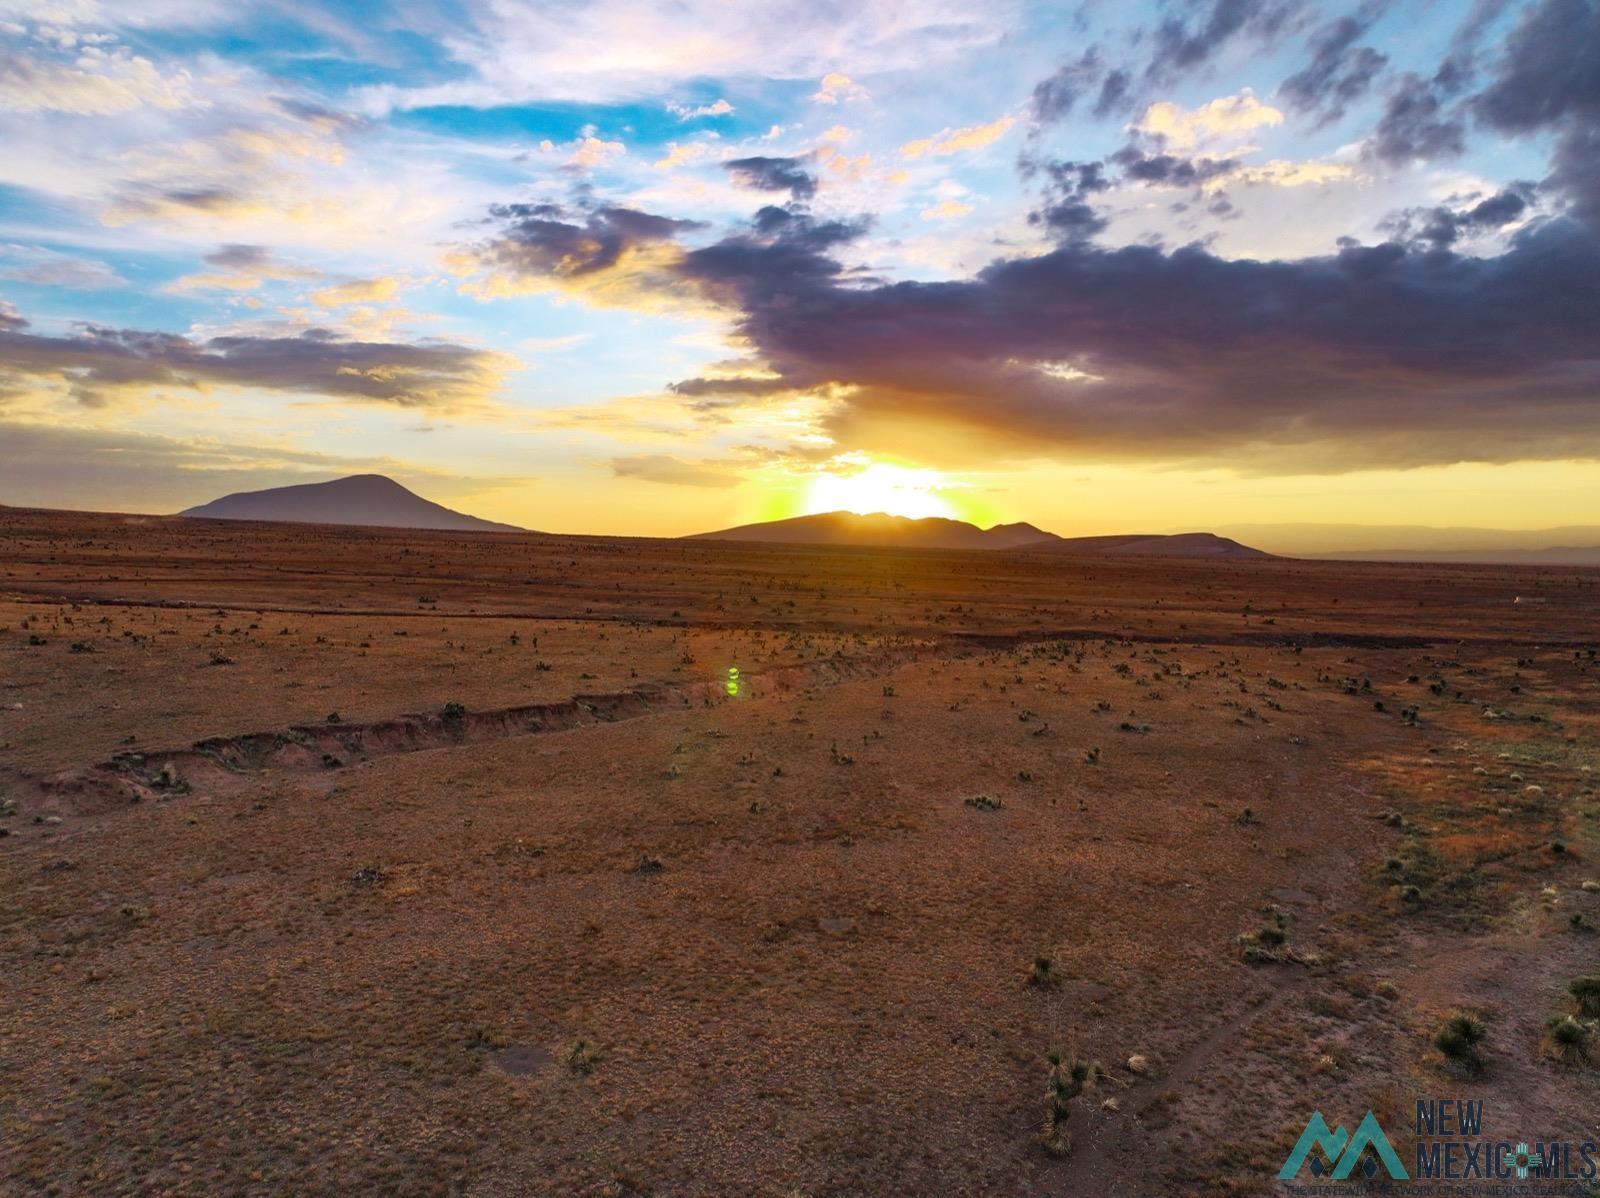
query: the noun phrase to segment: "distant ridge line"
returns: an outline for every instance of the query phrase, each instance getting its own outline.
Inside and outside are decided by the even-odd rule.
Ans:
[[[1157,556],[1223,559],[1263,559],[1274,556],[1207,531],[1173,534],[1126,534],[1068,538],[1049,533],[1025,522],[982,528],[967,522],[941,517],[912,518],[881,513],[861,514],[840,511],[744,525],[693,535],[682,539],[853,547],[1005,550],[1098,556]]]

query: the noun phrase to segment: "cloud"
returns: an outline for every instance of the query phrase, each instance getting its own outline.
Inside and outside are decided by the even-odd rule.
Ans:
[[[1493,82],[1470,103],[1477,120],[1503,135],[1522,135],[1550,128],[1559,131],[1546,185],[1566,196],[1574,216],[1600,230],[1600,69],[1600,6],[1590,0],[1543,0],[1526,8],[1507,40]]]
[[[651,164],[654,169],[663,170],[673,170],[701,159],[711,152],[712,146],[705,142],[693,142],[681,143],[668,141],[666,154]]]
[[[0,278],[32,285],[87,290],[98,290],[124,287],[128,282],[111,267],[102,261],[66,254],[41,247],[16,244],[0,244]]]
[[[666,106],[667,110],[683,120],[712,116],[731,115],[735,110],[734,106],[724,98],[720,98],[711,103],[692,107],[670,102]]]
[[[826,104],[835,104],[845,101],[857,101],[867,99],[869,94],[865,88],[857,84],[848,76],[838,72],[830,72],[822,78],[818,91],[812,94],[810,98],[814,101]]]
[[[1445,104],[1434,85],[1415,74],[1407,73],[1388,96],[1382,116],[1364,149],[1369,156],[1391,164],[1406,164],[1416,161],[1430,161],[1461,154],[1465,148],[1465,125],[1463,119]]]
[[[317,290],[311,293],[311,300],[317,307],[326,309],[356,304],[388,302],[396,295],[400,282],[392,277],[378,277],[367,279],[359,279]]]
[[[618,477],[671,485],[722,488],[736,486],[741,481],[737,475],[701,463],[689,462],[666,454],[649,454],[626,457],[613,458],[610,463],[613,474]]]
[[[1028,217],[1031,224],[1045,227],[1055,238],[1065,243],[1089,239],[1104,230],[1109,222],[1094,206],[1093,197],[1110,189],[1112,185],[1105,175],[1102,162],[1055,161],[1042,163],[1024,162],[1027,174],[1042,174],[1047,185],[1042,206]]]
[[[1470,205],[1457,208],[1441,206],[1406,209],[1386,221],[1386,230],[1398,240],[1421,247],[1447,249],[1462,239],[1493,232],[1521,221],[1530,214],[1536,190],[1533,184],[1522,182]]]
[[[60,389],[83,407],[105,407],[123,396],[147,393],[153,389],[204,390],[215,387],[256,388],[339,400],[447,410],[486,406],[509,363],[505,356],[445,341],[394,343],[352,341],[318,329],[296,337],[220,336],[201,341],[174,334],[82,324],[70,334],[51,336],[28,332],[26,324],[0,327],[0,394],[19,394],[31,389]]]
[[[1030,100],[1030,113],[1034,121],[1041,124],[1047,124],[1064,119],[1071,114],[1078,100],[1101,79],[1106,68],[1097,50],[1091,47],[1074,60],[1064,64],[1034,87]]]
[[[1264,163],[1240,165],[1225,177],[1225,181],[1286,187],[1295,187],[1326,184],[1358,178],[1358,173],[1355,167],[1348,163],[1324,160],[1294,160],[1274,159]]]
[[[346,234],[342,220],[351,204],[351,192],[333,172],[346,162],[342,136],[347,126],[287,117],[281,105],[273,104],[269,115],[254,114],[250,119],[191,136],[140,143],[113,159],[119,173],[100,215],[105,224],[120,225],[140,221],[158,221],[181,225],[222,225],[258,219],[297,221]]]
[[[1235,463],[1292,458],[1300,469],[1334,471],[1389,465],[1568,456],[1600,432],[1600,239],[1574,223],[1557,221],[1525,228],[1499,258],[1473,258],[1442,249],[1350,244],[1331,256],[1271,262],[1222,259],[1196,246],[1167,253],[1143,245],[1103,250],[1078,237],[1043,255],[998,261],[967,281],[862,285],[829,254],[837,240],[765,242],[742,236],[688,252],[676,270],[709,286],[740,313],[737,329],[777,377],[760,384],[834,396],[824,427],[838,442],[884,451],[911,436],[947,455],[1095,457]],[[1072,195],[1093,194],[1095,168],[1063,163]]]
[[[973,205],[956,200],[947,199],[938,202],[922,209],[920,213],[921,218],[925,220],[946,220],[958,218],[973,211]]]
[[[1382,12],[1376,6],[1363,9],[1356,15],[1345,15],[1323,26],[1312,39],[1312,57],[1307,65],[1284,80],[1278,92],[1291,107],[1301,112],[1316,114],[1318,125],[1326,125],[1342,117],[1348,105],[1362,97],[1388,62],[1386,56],[1369,47],[1356,44]]]
[[[79,46],[72,62],[56,61],[15,49],[0,58],[0,108],[23,113],[53,112],[77,116],[103,116],[125,112],[147,105],[163,109],[176,109],[196,103],[191,88],[192,80],[185,71],[164,77],[150,60],[118,47]]]
[[[574,171],[586,171],[601,165],[612,159],[627,155],[626,145],[619,141],[610,141],[600,138],[591,130],[586,129],[579,137],[563,145],[546,138],[539,143],[539,150],[545,154],[564,154],[563,166]]]
[[[1237,159],[1185,158],[1167,154],[1149,155],[1132,145],[1112,155],[1111,161],[1121,168],[1125,179],[1154,186],[1175,187],[1196,187],[1230,175],[1238,169],[1239,164]]]
[[[228,243],[202,256],[203,263],[218,269],[180,277],[165,286],[164,291],[179,293],[208,290],[253,291],[265,281],[313,277],[318,272],[280,261],[268,247],[254,244]]]
[[[705,227],[698,221],[674,219],[623,206],[545,201],[491,206],[490,219],[496,230],[487,240],[458,249],[446,261],[459,274],[475,276],[468,289],[484,297],[553,290],[576,294],[596,305],[612,307],[669,307],[696,300],[695,288],[672,271],[683,252],[676,239],[682,234]]]
[[[768,191],[788,191],[794,200],[808,199],[816,193],[817,180],[805,167],[808,157],[770,157],[758,156],[731,160],[723,164],[737,182],[747,187]]]
[[[1187,110],[1169,100],[1151,104],[1135,129],[1176,148],[1186,148],[1202,142],[1248,134],[1257,129],[1281,124],[1284,118],[1280,110],[1261,102],[1247,89],[1239,94],[1215,99],[1195,109]]]
[[[961,128],[946,128],[931,137],[912,141],[901,146],[899,153],[903,158],[914,160],[929,155],[945,156],[988,146],[1006,134],[1016,123],[1015,117],[1005,116],[989,123]]]
[[[1146,70],[1146,79],[1155,84],[1169,83],[1184,75],[1200,71],[1223,49],[1240,40],[1271,43],[1293,27],[1301,7],[1297,0],[1213,0],[1209,7],[1191,6],[1203,18],[1193,24],[1183,17],[1174,16],[1164,19],[1153,34],[1154,49]]]
[[[439,83],[377,85],[363,90],[361,108],[377,116],[390,110],[465,104],[483,107],[542,101],[613,103],[679,94],[693,81],[737,79],[756,74],[775,80],[825,79],[818,94],[837,102],[855,97],[853,80],[893,71],[926,70],[981,47],[997,44],[1017,23],[1021,6],[1016,0],[996,0],[978,10],[963,0],[900,0],[891,9],[841,0],[773,0],[758,4],[733,4],[720,0],[687,0],[671,5],[641,5],[631,0],[497,0],[491,3],[452,7],[444,45],[453,59],[451,78]]]

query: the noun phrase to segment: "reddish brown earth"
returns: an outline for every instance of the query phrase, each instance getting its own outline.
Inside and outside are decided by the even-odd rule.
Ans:
[[[1552,1060],[1542,1039],[1574,976],[1600,970],[1600,901],[1600,793],[1599,571],[1279,561],[1225,563],[311,528],[7,510],[0,517],[0,949],[0,1192],[23,1194],[1043,1195],[1264,1193],[1313,1108],[1350,1127],[1371,1107],[1409,1162],[1417,1097],[1483,1098],[1488,1134],[1600,1139],[1600,1069]],[[1071,1152],[1054,1157],[1040,1144],[1049,1050],[1104,1063],[1106,1078],[1070,1105]],[[1477,1066],[1447,1063],[1429,1041],[1456,1009],[1479,1012],[1488,1031]],[[1239,937],[1283,924],[1286,940],[1252,963]],[[1025,980],[1039,956],[1052,961],[1047,985]]]

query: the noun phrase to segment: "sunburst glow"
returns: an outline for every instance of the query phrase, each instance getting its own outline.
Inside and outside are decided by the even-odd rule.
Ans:
[[[935,516],[957,518],[957,511],[948,494],[953,483],[937,470],[909,467],[887,462],[872,462],[857,470],[819,474],[810,483],[804,507],[805,514],[843,510],[863,514],[879,513],[916,518]]]

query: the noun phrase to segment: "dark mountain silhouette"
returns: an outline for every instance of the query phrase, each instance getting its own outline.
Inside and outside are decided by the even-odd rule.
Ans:
[[[1263,558],[1271,556],[1210,533],[1194,533],[1171,536],[1139,535],[1063,538],[1024,522],[983,529],[963,521],[934,517],[916,519],[879,513],[867,515],[841,511],[746,525],[695,535],[690,539],[846,546],[951,549],[1022,550],[1066,554],[1227,558]]]
[[[1137,534],[1067,538],[1057,538],[1052,542],[1030,545],[1030,549],[1043,552],[1105,556],[1149,556],[1224,559],[1265,559],[1275,556],[1206,531],[1180,534]]]
[[[386,476],[372,474],[352,476],[320,483],[296,485],[228,495],[178,514],[183,517],[376,526],[455,531],[523,531],[515,526],[485,520],[449,509],[421,497]]]

